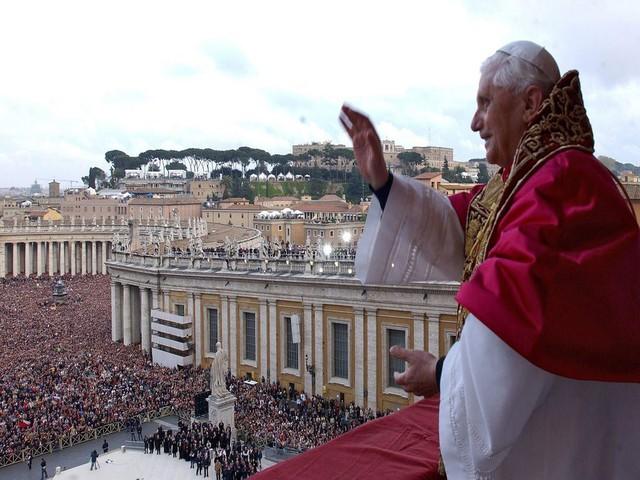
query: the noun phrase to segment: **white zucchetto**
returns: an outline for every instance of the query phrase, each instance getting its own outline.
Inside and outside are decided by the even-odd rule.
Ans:
[[[555,60],[547,50],[533,42],[529,41],[516,41],[508,44],[497,50],[498,52],[518,58],[534,66],[544,73],[547,77],[555,83],[560,79],[560,72],[557,64]]]

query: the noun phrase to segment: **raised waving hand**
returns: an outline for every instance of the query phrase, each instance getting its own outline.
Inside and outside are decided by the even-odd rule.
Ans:
[[[388,173],[379,137],[373,125],[367,116],[343,104],[340,115],[340,121],[352,140],[356,162],[362,176],[371,186],[375,191],[387,183]]]

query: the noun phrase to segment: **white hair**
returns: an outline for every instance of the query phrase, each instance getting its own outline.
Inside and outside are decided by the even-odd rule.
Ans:
[[[508,55],[502,52],[498,51],[484,61],[480,67],[481,75],[488,75],[493,77],[491,79],[494,86],[505,88],[517,95],[521,93],[529,86],[533,85],[539,87],[545,95],[549,94],[555,83],[550,77],[533,64],[512,55]]]

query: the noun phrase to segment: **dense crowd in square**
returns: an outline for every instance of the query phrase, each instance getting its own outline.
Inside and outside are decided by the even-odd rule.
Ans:
[[[57,304],[52,300],[53,278],[12,278],[0,280],[0,435],[0,453],[7,455],[59,441],[63,438],[116,422],[126,425],[132,418],[168,406],[178,411],[189,413],[193,411],[195,395],[209,388],[209,371],[201,368],[168,369],[154,364],[138,345],[126,346],[111,341],[110,281],[108,276],[63,277],[68,292],[67,303]],[[227,386],[236,397],[236,425],[240,437],[251,445],[283,447],[301,451],[321,444],[348,430],[383,414],[332,399],[309,395],[263,380],[257,383],[244,381],[227,374]],[[201,442],[215,444],[209,430],[199,433],[190,426],[182,435],[208,439]],[[255,472],[254,463],[237,465],[237,471]],[[234,449],[227,436],[226,448]]]
[[[167,406],[180,410],[192,409],[194,395],[207,389],[209,372],[187,368],[181,370],[164,368],[151,363],[138,346],[128,346],[111,342],[109,276],[64,277],[68,292],[67,304],[55,304],[52,300],[52,279],[16,278],[0,280],[0,421],[0,451],[4,455],[55,441],[66,435],[79,433]]]

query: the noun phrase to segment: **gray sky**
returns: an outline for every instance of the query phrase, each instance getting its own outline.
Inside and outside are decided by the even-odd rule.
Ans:
[[[34,178],[80,179],[94,164],[106,169],[105,150],[120,149],[133,156],[147,149],[234,148],[246,145],[277,153],[290,153],[292,143],[315,141],[348,142],[337,121],[340,106],[345,100],[371,115],[381,136],[405,146],[434,145],[454,147],[455,161],[484,156],[483,144],[469,128],[481,61],[509,41],[527,39],[542,44],[555,56],[562,72],[579,69],[585,102],[595,133],[597,154],[609,155],[620,161],[640,164],[640,67],[635,50],[640,43],[640,1],[537,1],[532,9],[523,2],[457,1],[281,1],[205,2],[119,1],[99,2],[23,0],[4,4],[0,21],[0,149],[1,187],[30,185]]]

